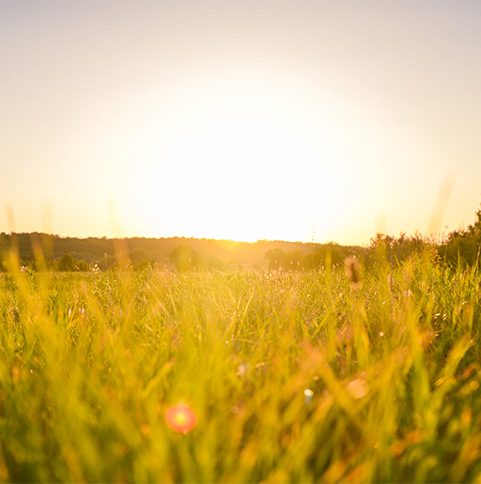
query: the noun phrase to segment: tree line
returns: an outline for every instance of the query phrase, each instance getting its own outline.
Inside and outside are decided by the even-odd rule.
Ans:
[[[259,241],[254,243],[174,237],[170,238],[129,238],[123,239],[62,237],[40,233],[14,234],[0,233],[0,270],[6,270],[7,254],[15,253],[21,265],[37,270],[42,269],[54,271],[80,271],[113,269],[123,264],[135,270],[156,267],[180,271],[224,269],[235,267],[267,268],[273,270],[310,270],[322,267],[341,265],[347,257],[355,257],[368,268],[381,260],[392,266],[398,265],[412,256],[428,252],[437,262],[453,266],[472,266],[481,264],[481,208],[475,212],[475,222],[467,227],[453,231],[439,241],[417,234],[409,236],[403,233],[396,237],[384,234],[377,234],[367,247],[351,246],[342,246],[332,242],[327,244],[275,241]]]

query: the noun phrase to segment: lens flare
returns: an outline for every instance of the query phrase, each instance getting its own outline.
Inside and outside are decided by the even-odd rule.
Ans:
[[[185,404],[177,404],[167,409],[165,416],[166,423],[174,431],[182,433],[186,433],[192,430],[195,426],[197,422],[197,418],[195,412],[189,405]]]

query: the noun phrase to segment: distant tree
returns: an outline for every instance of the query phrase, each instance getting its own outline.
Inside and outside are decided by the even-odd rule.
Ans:
[[[271,249],[265,253],[265,257],[269,269],[278,269],[284,267],[286,254],[285,251],[279,248]]]
[[[58,262],[58,267],[57,265],[59,271],[89,271],[89,265],[86,261],[82,260],[78,260],[73,257],[69,253],[64,254]]]
[[[203,270],[221,269],[225,268],[226,264],[222,262],[222,260],[214,255],[204,257],[200,259],[199,263],[199,267]]]
[[[86,261],[82,260],[75,260],[74,258],[76,269],[74,270],[85,272],[89,270],[90,268],[89,264]]]
[[[149,257],[148,253],[143,249],[134,249],[136,250],[131,250],[129,253],[129,257],[131,262],[134,267],[138,264],[140,263],[147,262],[148,264]]]
[[[178,271],[183,272],[192,270],[198,268],[200,261],[200,254],[195,250],[188,246],[180,246],[174,249],[173,249],[170,255],[170,261]]]
[[[285,253],[284,262],[284,267],[289,270],[297,270],[301,269],[302,261],[302,255],[300,251],[298,250],[292,250],[294,251],[289,251]]]
[[[55,271],[59,270],[58,267],[58,261],[54,259],[50,260],[48,260],[46,264],[47,266],[47,270],[51,271]]]
[[[146,259],[144,259],[140,261],[133,265],[133,270],[139,272],[150,269],[155,266],[155,261],[149,261]]]
[[[342,264],[345,258],[348,254],[347,250],[333,243],[327,244],[316,247],[309,253],[303,256],[302,264],[304,268],[310,270],[320,268],[325,268],[329,267],[330,269],[335,265]]]
[[[371,240],[370,245],[360,258],[366,267],[371,268],[375,265],[379,267],[383,266],[387,267],[395,267],[412,257],[426,255],[434,261],[438,258],[436,245],[432,241],[418,233],[408,237],[405,233],[401,233],[397,238],[393,236],[379,233]]]
[[[475,222],[466,229],[461,229],[451,232],[439,248],[439,254],[441,258],[451,265],[466,264],[470,266],[476,265],[481,265],[481,209],[478,209],[475,214],[476,215]]]
[[[58,270],[61,271],[73,271],[76,269],[75,264],[73,257],[69,254],[64,254],[61,258],[58,263]]]

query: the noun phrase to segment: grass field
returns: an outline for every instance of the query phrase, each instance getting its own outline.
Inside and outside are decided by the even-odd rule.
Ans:
[[[368,271],[361,267],[361,284],[353,284],[342,267],[330,271],[298,272],[233,271],[229,272],[177,273],[163,271],[78,273],[21,272],[13,263],[9,272],[0,276],[0,481],[45,482],[463,482],[481,481],[481,336],[480,273],[474,269],[447,269],[425,255],[392,269],[380,262]],[[196,413],[197,425],[187,433],[172,431],[164,418],[168,407],[184,402]]]

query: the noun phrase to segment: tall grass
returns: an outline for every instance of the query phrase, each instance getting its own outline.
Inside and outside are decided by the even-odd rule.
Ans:
[[[353,284],[342,268],[305,273],[241,271],[237,272],[175,273],[158,271],[69,274],[21,271],[12,258],[9,272],[0,277],[0,480],[30,482],[314,482],[436,482],[481,481],[481,429],[480,272],[439,267],[426,255],[392,269],[380,263],[368,273],[360,267],[361,284]],[[197,415],[197,426],[187,434],[174,433],[164,421],[167,408],[180,402],[187,403]]]

